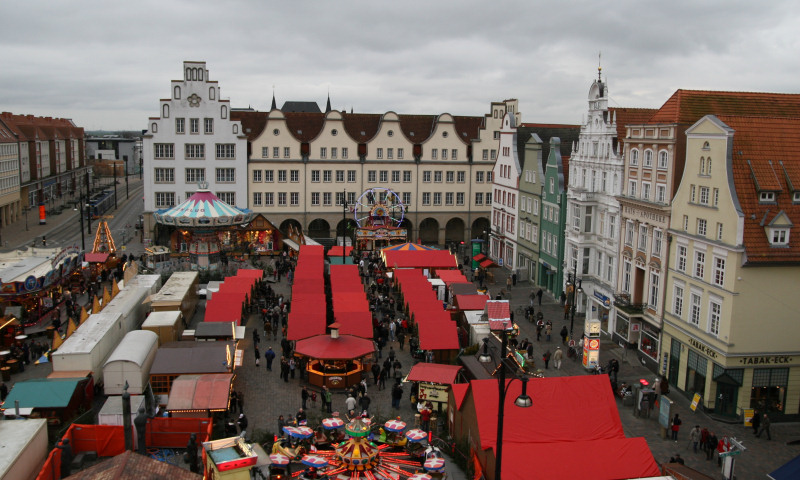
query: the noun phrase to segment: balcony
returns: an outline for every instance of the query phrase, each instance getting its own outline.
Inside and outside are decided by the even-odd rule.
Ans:
[[[630,294],[619,292],[614,294],[614,305],[621,310],[630,315],[642,315],[647,307],[647,303],[631,303],[631,299]]]

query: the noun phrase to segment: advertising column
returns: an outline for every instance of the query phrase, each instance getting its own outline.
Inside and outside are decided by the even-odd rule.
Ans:
[[[595,369],[599,364],[600,336],[600,321],[595,319],[587,321],[585,325],[583,349],[583,356],[582,363],[585,368],[590,369]]]

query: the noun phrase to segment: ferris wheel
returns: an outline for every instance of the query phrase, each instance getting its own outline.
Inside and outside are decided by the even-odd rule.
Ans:
[[[376,187],[364,191],[358,199],[353,208],[354,218],[359,227],[372,227],[376,226],[399,227],[404,218],[405,211],[405,207],[398,194],[390,189],[382,187]]]

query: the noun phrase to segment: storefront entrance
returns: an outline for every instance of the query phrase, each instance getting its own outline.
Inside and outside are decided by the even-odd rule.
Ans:
[[[716,379],[717,386],[714,411],[718,414],[728,416],[737,416],[737,406],[739,385],[727,374],[724,374]]]
[[[673,338],[671,341],[671,349],[669,362],[668,380],[671,385],[677,386],[680,368],[680,358],[681,346],[680,342]]]

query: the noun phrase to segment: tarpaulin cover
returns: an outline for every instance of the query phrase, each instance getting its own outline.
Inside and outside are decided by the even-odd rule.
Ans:
[[[69,439],[74,454],[89,451],[97,452],[98,456],[102,457],[115,456],[125,451],[123,426],[71,424],[61,439]],[[62,478],[60,475],[61,449],[53,447],[35,480],[50,480]]]
[[[150,371],[151,376],[158,375],[200,374],[211,373],[231,373],[227,364],[229,353],[231,357],[235,354],[235,343],[227,341],[199,342],[183,342],[179,341],[164,344],[158,349]]]
[[[527,385],[527,394],[534,400],[531,408],[518,408],[513,403],[521,393],[521,381],[509,381],[505,410],[504,445],[515,443],[534,444],[557,442],[567,442],[624,438],[617,406],[607,375],[550,377],[530,380]],[[494,448],[497,434],[498,388],[496,379],[483,380],[473,380],[471,384],[482,449]]]
[[[480,262],[480,266],[484,268],[496,267],[498,265],[490,259],[487,259]]]
[[[474,295],[478,294],[476,285],[472,283],[467,282],[465,283],[453,283],[449,285],[449,289],[453,295]]]
[[[504,442],[502,471],[505,478],[583,480],[589,478],[599,480],[609,480],[643,478],[659,476],[660,472],[645,439],[640,438],[620,438],[570,442],[537,444]],[[536,430],[543,428],[537,424]],[[562,416],[569,416],[564,411]]]
[[[244,277],[249,277],[258,279],[262,279],[264,274],[263,270],[259,269],[245,269],[241,268],[237,270],[237,276]]]
[[[240,309],[247,300],[247,295],[249,292],[238,290],[231,285],[225,288],[225,282],[219,286],[219,291],[213,294],[212,299],[207,303],[213,303],[218,301],[227,302],[238,302]]]
[[[419,328],[420,348],[424,350],[452,350],[459,349],[459,343],[457,330],[454,324],[448,320],[449,323],[431,322],[418,322]]]
[[[207,303],[204,318],[204,322],[233,322],[238,326],[241,322],[242,308],[241,303],[235,302],[218,301],[215,299]]]
[[[468,279],[462,274],[460,270],[437,270],[436,273],[439,279],[443,280],[446,284],[462,282],[468,282]]]
[[[427,268],[431,269],[442,268],[458,268],[456,257],[447,250],[415,251],[387,251],[383,250],[382,254],[386,268]]]
[[[344,256],[350,255],[354,247],[350,246],[343,247],[336,245],[329,248],[328,253],[328,257],[335,256],[342,256],[342,251],[344,247]]]
[[[230,285],[243,285],[247,287],[249,292],[250,289],[252,289],[256,281],[256,277],[238,276],[225,276],[223,283],[219,286]]]
[[[63,408],[68,406],[78,386],[84,379],[80,378],[64,379],[43,379],[39,378],[16,382],[5,400],[5,406],[12,408],[18,400],[21,408]]]
[[[369,305],[363,291],[359,292],[338,292],[332,295],[332,302],[334,311],[338,313],[345,312],[350,312],[369,311]]]
[[[463,368],[458,365],[448,365],[432,363],[417,363],[411,369],[407,378],[410,381],[418,382],[420,381],[448,385],[452,385],[455,381],[459,371]]]
[[[368,311],[364,312],[334,312],[335,322],[340,323],[340,334],[346,334],[369,339],[373,339],[372,314]]]
[[[191,434],[195,432],[197,444],[210,440],[213,423],[212,418],[189,418],[167,417],[155,417],[148,420],[146,431],[146,444],[148,447],[169,448],[186,448]]]
[[[296,342],[296,353],[317,359],[342,360],[356,359],[374,353],[374,341],[349,335],[341,335],[337,338],[333,339],[328,335],[321,335]]]
[[[451,387],[455,403],[456,410],[460,410],[469,389],[469,384],[453,384]]]
[[[293,309],[289,314],[288,319],[287,340],[294,341],[305,339],[317,335],[323,335],[326,331],[326,311],[317,306],[312,310],[300,312]]]
[[[486,303],[490,298],[488,295],[455,295],[455,304],[458,309],[463,310],[484,310]]]
[[[767,475],[768,478],[775,480],[795,480],[800,478],[800,456],[798,456],[782,466]]]
[[[483,253],[480,253],[472,257],[472,260],[479,262],[483,261],[486,257]]]
[[[321,258],[324,254],[324,246],[320,245],[300,245],[300,256],[311,257],[317,256]]]
[[[186,410],[227,410],[231,385],[233,378],[233,374],[207,374],[205,375],[181,375],[175,378],[170,390],[167,411]]]

